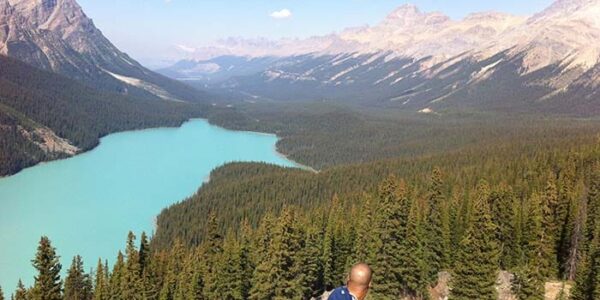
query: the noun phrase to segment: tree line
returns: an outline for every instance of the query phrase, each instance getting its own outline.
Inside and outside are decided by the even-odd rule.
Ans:
[[[506,183],[492,185],[482,178],[469,190],[448,185],[445,176],[438,168],[434,168],[424,187],[392,175],[379,183],[375,191],[363,194],[358,202],[334,195],[327,204],[310,211],[293,206],[284,206],[280,213],[266,213],[255,227],[245,218],[238,226],[220,230],[217,214],[211,213],[204,228],[204,239],[195,247],[187,247],[179,239],[165,249],[153,248],[146,235],[142,234],[138,245],[134,233],[129,233],[124,253],[119,252],[112,268],[100,259],[93,272],[85,273],[81,257],[74,257],[63,283],[60,277],[61,264],[48,238],[42,237],[33,264],[38,271],[34,285],[27,289],[20,283],[12,299],[160,299],[308,299],[344,283],[346,271],[355,262],[367,262],[374,267],[374,281],[370,299],[429,299],[431,289],[437,285],[440,271],[451,273],[449,299],[497,299],[496,281],[499,270],[508,270],[514,274],[512,289],[519,300],[544,299],[544,283],[550,280],[573,280],[575,284],[570,300],[591,300],[600,298],[600,160],[593,161],[579,166],[572,160],[561,161],[554,170],[546,170],[542,186],[525,193]]]

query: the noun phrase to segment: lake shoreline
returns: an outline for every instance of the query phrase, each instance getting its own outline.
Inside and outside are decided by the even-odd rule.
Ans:
[[[50,163],[68,159],[88,153],[98,148],[101,144],[103,139],[109,136],[116,134],[135,132],[141,132],[150,130],[165,129],[171,129],[180,128],[187,123],[196,120],[202,120],[207,122],[211,125],[218,127],[224,130],[235,132],[253,134],[265,136],[272,136],[276,137],[278,141],[282,139],[275,133],[262,132],[247,130],[238,130],[227,128],[211,122],[209,118],[191,118],[182,122],[177,126],[164,126],[143,128],[113,132],[100,137],[97,144],[89,149],[83,150],[73,155],[69,155],[65,157],[56,158],[56,159],[43,160],[29,166],[23,168],[14,173],[6,175],[0,176],[0,179],[8,178],[16,175],[28,169]],[[314,173],[319,173],[320,171],[315,169],[311,166],[300,163],[290,157],[278,149],[276,144],[274,150],[277,155],[294,163],[298,168],[313,172]]]
[[[25,284],[29,284],[34,273],[29,262],[40,236],[49,236],[63,258],[62,263],[69,264],[68,258],[79,254],[89,263],[101,258],[112,260],[122,245],[124,234],[131,230],[137,234],[141,232],[156,232],[156,218],[160,212],[171,205],[185,200],[204,187],[212,171],[230,162],[263,162],[287,168],[301,168],[300,164],[288,159],[276,150],[277,136],[273,134],[231,130],[210,123],[204,118],[190,118],[178,127],[168,126],[140,129],[118,132],[104,136],[95,147],[72,156],[58,160],[44,161],[0,180],[0,197],[4,205],[0,215],[0,228],[4,228],[5,233],[0,232],[0,244],[6,245],[0,264],[4,267],[0,279],[3,287],[14,287],[18,278],[26,279]],[[63,218],[66,213],[74,218]],[[17,229],[22,234],[14,235]]]

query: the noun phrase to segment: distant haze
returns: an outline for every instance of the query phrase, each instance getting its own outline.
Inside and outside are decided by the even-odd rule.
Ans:
[[[335,0],[327,1],[307,0],[257,1],[173,0],[78,0],[88,15],[110,40],[114,42],[118,47],[149,66],[159,66],[184,57],[188,51],[211,44],[215,40],[231,37],[253,38],[264,37],[269,39],[288,38],[303,38],[337,32],[349,27],[377,24],[396,8],[408,2],[406,1],[383,0],[379,1],[353,0]],[[455,1],[422,0],[409,1],[424,11],[439,11],[455,19],[460,19],[472,12],[489,11],[497,11],[520,15],[529,15],[548,6],[553,0],[540,0],[520,1],[516,0],[498,1],[461,0]]]

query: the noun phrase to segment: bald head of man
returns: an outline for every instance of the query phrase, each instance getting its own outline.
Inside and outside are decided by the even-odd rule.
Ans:
[[[349,291],[353,295],[359,300],[365,299],[371,286],[372,276],[372,270],[368,264],[362,263],[358,263],[352,267],[348,276],[348,280],[347,285]]]

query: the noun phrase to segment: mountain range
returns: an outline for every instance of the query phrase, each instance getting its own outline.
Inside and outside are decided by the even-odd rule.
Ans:
[[[421,12],[415,5],[403,5],[391,13],[377,25],[346,29],[339,33],[299,40],[289,39],[278,40],[229,38],[190,53],[188,58],[168,68],[158,71],[168,76],[192,82],[198,86],[211,90],[233,93],[248,101],[263,99],[278,100],[329,100],[395,107],[422,112],[435,112],[450,108],[521,112],[557,113],[575,115],[597,115],[600,92],[600,0],[558,0],[546,9],[530,17],[524,17],[495,12],[474,13],[461,20],[454,20],[443,14]]]

